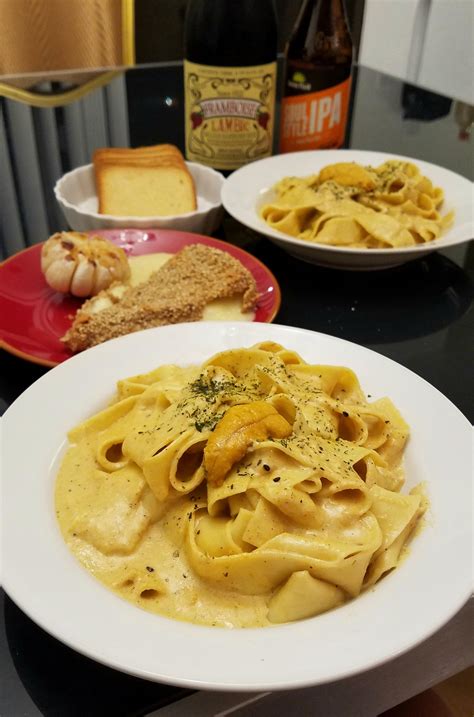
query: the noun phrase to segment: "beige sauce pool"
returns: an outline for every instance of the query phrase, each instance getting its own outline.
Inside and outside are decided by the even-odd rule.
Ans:
[[[82,515],[93,513],[97,500],[98,482],[107,478],[98,471],[95,461],[93,440],[83,438],[69,448],[63,460],[56,482],[55,496],[56,512],[62,534],[69,548],[87,570],[115,593],[143,609],[169,617],[199,624],[226,627],[255,627],[268,625],[267,612],[269,595],[250,596],[215,588],[194,574],[186,558],[183,542],[188,512],[193,509],[194,500],[187,496],[179,499],[163,517],[148,527],[137,547],[129,554],[105,554],[79,535],[77,527]],[[113,474],[111,474],[110,496],[113,501]],[[102,520],[108,520],[104,513]]]

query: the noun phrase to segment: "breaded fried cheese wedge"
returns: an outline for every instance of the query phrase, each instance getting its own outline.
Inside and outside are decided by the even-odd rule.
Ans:
[[[77,313],[71,327],[62,340],[71,351],[77,352],[119,336],[143,329],[188,321],[197,321],[201,319],[206,305],[217,299],[242,295],[242,312],[255,308],[258,297],[257,288],[253,276],[239,261],[223,251],[200,244],[194,244],[184,248],[175,255],[162,267],[151,275],[147,281],[134,287],[116,284],[84,303]]]

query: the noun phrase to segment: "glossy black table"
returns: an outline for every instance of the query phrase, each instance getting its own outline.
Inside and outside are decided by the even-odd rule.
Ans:
[[[322,332],[364,345],[397,361],[424,378],[443,393],[473,422],[474,418],[474,314],[472,310],[474,271],[474,245],[464,245],[430,255],[390,270],[366,272],[351,272],[317,267],[294,259],[268,241],[226,216],[216,236],[238,245],[255,255],[272,270],[281,286],[283,300],[276,322]],[[0,716],[5,717],[34,717],[38,715],[65,717],[99,716],[128,717],[144,714],[187,696],[186,690],[146,682],[114,671],[83,657],[49,636],[32,622],[2,591],[0,617]],[[359,68],[352,106],[349,146],[412,155],[425,160],[439,163],[472,179],[472,142],[443,156],[443,147],[456,141],[457,130],[452,111],[439,117],[439,104],[416,87],[411,90],[394,79]],[[22,391],[48,370],[0,351],[0,410],[4,411]],[[130,72],[127,81],[142,102],[149,101],[145,70],[137,70],[135,77]],[[391,117],[391,137],[376,128],[384,114]],[[149,129],[135,118],[136,140],[133,144],[139,144]],[[437,679],[434,673],[420,681],[420,690]],[[410,148],[418,133],[422,139],[417,152]],[[428,143],[423,139],[427,133],[437,139]],[[370,95],[371,111],[364,109]],[[396,96],[399,101],[395,111],[392,99]]]
[[[283,301],[276,322],[331,334],[369,347],[403,364],[432,383],[460,408],[470,420],[474,420],[474,398],[472,368],[474,361],[473,349],[474,317],[472,310],[474,263],[474,246],[468,250],[461,266],[446,253],[435,253],[401,267],[380,272],[343,272],[308,265],[290,257],[273,245],[241,227],[228,216],[219,235],[240,245],[257,256],[273,271],[281,286]],[[112,715],[116,717],[146,714],[150,710],[186,695],[184,690],[145,682],[116,672],[79,655],[46,634],[25,616],[8,597],[2,595],[4,603],[1,617],[0,662],[4,694],[0,699],[0,712],[4,717],[33,716],[31,699],[42,714],[68,717]],[[0,395],[4,407],[47,370],[0,351]]]

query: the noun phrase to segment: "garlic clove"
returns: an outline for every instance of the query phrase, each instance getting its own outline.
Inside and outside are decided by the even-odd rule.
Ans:
[[[112,257],[113,262],[109,268],[112,276],[116,280],[127,280],[130,276],[130,269],[126,255],[116,256]]]
[[[95,273],[95,262],[90,261],[80,256],[77,263],[77,267],[71,282],[70,291],[74,296],[81,297],[86,297],[91,295],[94,283]]]
[[[49,266],[45,273],[45,278],[49,286],[55,290],[63,293],[67,293],[70,287],[70,283],[75,270],[76,265],[74,261],[62,258],[54,261]]]
[[[65,258],[69,252],[67,248],[63,247],[61,242],[48,240],[43,246],[41,256],[41,268],[44,274],[52,263],[59,259]]]
[[[98,263],[96,267],[95,279],[92,293],[94,295],[98,293],[109,286],[112,280],[111,272],[110,272],[109,268],[103,266]]]

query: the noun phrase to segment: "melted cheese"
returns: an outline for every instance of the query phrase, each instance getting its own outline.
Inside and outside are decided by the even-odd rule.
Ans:
[[[169,253],[160,252],[162,253],[149,254],[138,256],[132,256],[128,258],[131,272],[130,283],[133,287],[146,281],[152,272],[156,271],[162,267],[173,255]]]

